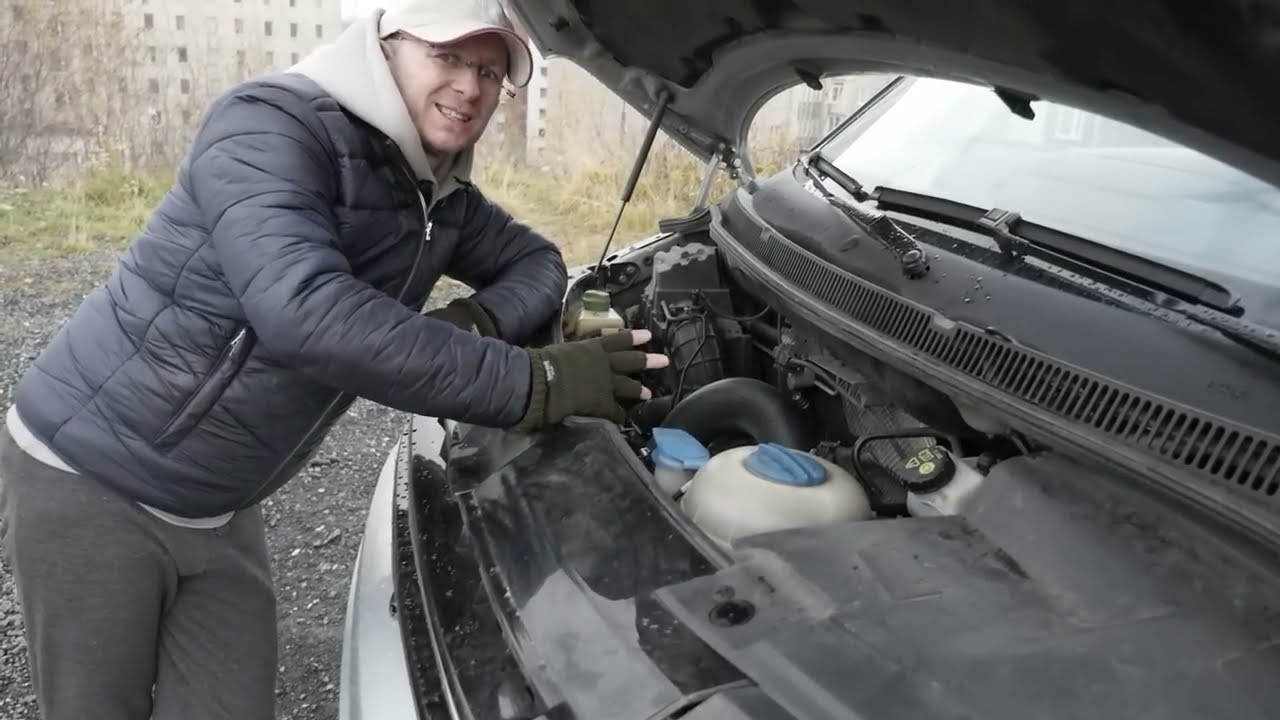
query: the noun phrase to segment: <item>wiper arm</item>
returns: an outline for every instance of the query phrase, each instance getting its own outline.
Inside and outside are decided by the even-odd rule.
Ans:
[[[937,197],[885,187],[879,187],[867,195],[881,208],[907,212],[985,234],[993,238],[1004,254],[1012,258],[1027,256],[1041,259],[1159,305],[1167,305],[1162,294],[1185,302],[1210,308],[1234,317],[1240,317],[1244,312],[1235,293],[1221,284],[1168,265],[1023,219],[1018,213],[997,208],[984,209]]]
[[[986,210],[950,200],[879,186],[869,196],[880,208],[901,210],[986,234],[992,237],[1003,252],[1011,258],[1034,257],[1132,296],[1156,307],[1156,312],[1170,312],[1217,331],[1225,337],[1252,350],[1280,360],[1280,343],[1276,332],[1241,318],[1244,312],[1235,293],[1223,285],[1167,265],[1022,219],[1017,213],[998,209]]]
[[[828,178],[861,203],[870,197],[858,182],[839,169],[815,150],[799,160],[798,165],[812,181],[814,189],[829,203],[870,235],[880,241],[898,260],[908,278],[916,279],[925,276],[929,270],[927,256],[915,239],[887,215],[846,201],[836,196],[826,188],[825,183]]]
[[[914,277],[920,277],[928,270],[926,257],[912,237],[883,213],[873,212],[832,195],[823,184],[828,178],[859,202],[870,200],[885,210],[901,210],[992,236],[1003,253],[1010,258],[1035,257],[1117,290],[1216,331],[1227,338],[1254,351],[1280,360],[1280,343],[1276,332],[1245,320],[1236,294],[1225,286],[1171,266],[1025,220],[1016,213],[999,209],[987,210],[941,198],[884,187],[870,191],[815,150],[798,163],[824,198],[893,250],[894,246],[885,236],[903,237],[903,253],[918,252],[926,268]]]

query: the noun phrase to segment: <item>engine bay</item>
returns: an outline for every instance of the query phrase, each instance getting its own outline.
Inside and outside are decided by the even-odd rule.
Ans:
[[[726,549],[742,538],[780,530],[870,519],[957,515],[995,464],[1029,451],[1030,442],[997,422],[869,356],[833,349],[739,288],[716,247],[703,233],[668,235],[643,248],[610,259],[608,290],[596,288],[591,275],[571,288],[563,329],[567,340],[631,329],[647,329],[654,335],[650,351],[668,354],[670,365],[641,378],[654,397],[631,408],[622,434],[651,472],[658,490],[674,501],[697,527]]]

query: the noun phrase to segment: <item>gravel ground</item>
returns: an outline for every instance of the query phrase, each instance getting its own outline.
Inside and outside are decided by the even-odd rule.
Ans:
[[[331,434],[311,465],[264,504],[268,539],[279,604],[280,662],[277,686],[277,718],[336,718],[342,632],[350,571],[360,542],[366,510],[377,473],[403,422],[404,415],[363,400],[356,403]],[[90,288],[105,278],[114,257],[97,253],[65,260],[17,263],[0,257],[0,410],[8,407],[14,383]],[[38,717],[27,670],[23,628],[7,566],[0,559],[0,718],[7,720],[34,720]],[[457,294],[457,287],[441,287],[433,299],[433,305]]]

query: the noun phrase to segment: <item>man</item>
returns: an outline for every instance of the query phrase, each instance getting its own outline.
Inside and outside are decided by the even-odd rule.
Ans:
[[[259,503],[297,472],[356,396],[413,412],[524,431],[576,414],[621,419],[622,403],[649,395],[630,375],[666,361],[632,348],[648,340],[643,332],[531,350],[519,346],[552,319],[565,289],[565,267],[557,248],[484,198],[468,181],[473,149],[496,107],[504,78],[523,86],[532,71],[529,51],[491,0],[417,0],[399,12],[375,13],[287,72],[243,83],[212,103],[172,187],[105,285],[92,293],[22,378],[0,439],[0,506],[5,554],[13,570],[27,626],[32,677],[46,719],[272,718],[276,664],[275,604]],[[418,311],[442,274],[475,288],[473,296],[426,315]]]

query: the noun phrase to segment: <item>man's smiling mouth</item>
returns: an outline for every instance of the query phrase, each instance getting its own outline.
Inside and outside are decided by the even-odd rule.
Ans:
[[[451,120],[465,123],[470,121],[473,116],[436,103],[436,108],[442,115]]]

